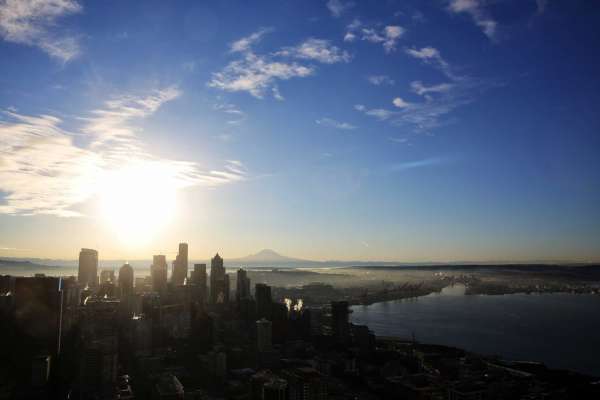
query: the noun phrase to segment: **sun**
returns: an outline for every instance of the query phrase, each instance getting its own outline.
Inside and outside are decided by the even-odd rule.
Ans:
[[[162,231],[167,228],[174,218],[176,213],[176,201],[177,183],[170,169],[159,162],[139,162],[120,169],[112,170],[104,174],[100,183],[100,211],[104,222],[119,240],[123,244],[134,247],[144,245]]]

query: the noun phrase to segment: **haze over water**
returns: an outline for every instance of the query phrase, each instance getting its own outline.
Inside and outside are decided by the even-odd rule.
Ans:
[[[553,294],[534,295],[516,294],[495,296],[485,295],[464,295],[464,285],[445,288],[440,294],[432,294],[418,298],[384,302],[365,306],[353,306],[352,323],[368,325],[377,335],[410,338],[413,332],[419,342],[448,345],[484,354],[497,354],[504,358],[515,360],[540,361],[553,368],[569,369],[598,376],[600,372],[600,361],[597,356],[600,352],[600,314],[600,296],[591,295]]]

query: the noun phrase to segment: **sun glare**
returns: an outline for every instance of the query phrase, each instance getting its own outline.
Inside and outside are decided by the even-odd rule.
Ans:
[[[138,246],[147,243],[173,220],[176,212],[176,198],[177,184],[170,171],[159,163],[143,162],[121,169],[111,171],[105,175],[101,182],[100,203],[101,211],[104,221],[120,241],[129,246]]]

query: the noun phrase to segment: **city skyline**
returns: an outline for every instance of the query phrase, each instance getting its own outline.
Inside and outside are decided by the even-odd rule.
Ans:
[[[155,254],[166,254],[170,265],[181,240],[191,245],[182,260],[204,260],[218,249],[226,259],[239,258],[266,248],[300,259],[411,262],[492,261],[600,261],[600,174],[598,118],[600,57],[596,53],[598,8],[586,2],[440,0],[366,3],[343,1],[232,3],[215,2],[163,4],[159,2],[96,4],[77,0],[0,1],[0,238],[0,257],[77,259],[77,248],[98,249],[100,259],[148,259]]]

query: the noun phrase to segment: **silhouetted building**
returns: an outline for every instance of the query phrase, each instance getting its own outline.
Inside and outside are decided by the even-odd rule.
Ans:
[[[266,383],[263,385],[262,400],[288,400],[287,391],[287,381],[283,379],[274,379]]]
[[[86,286],[93,287],[97,286],[98,282],[98,251],[91,249],[82,248],[79,254],[78,281],[82,286]]]
[[[134,272],[132,267],[126,262],[119,270],[119,276],[118,278],[119,282],[119,286],[122,296],[128,296],[133,294],[134,282]]]
[[[236,301],[244,300],[250,298],[250,280],[247,276],[247,272],[243,269],[240,268],[237,272],[236,291]]]
[[[272,304],[271,287],[267,285],[262,283],[255,284],[255,294],[257,313],[256,313],[258,318],[263,318],[270,319],[272,312]]]
[[[50,377],[51,357],[47,355],[41,355],[33,358],[31,365],[31,386],[35,388],[42,387],[46,385]]]
[[[60,352],[61,344],[62,310],[62,278],[50,277],[16,277],[14,291],[15,316],[17,325],[24,336],[30,340],[32,345],[40,352],[44,351],[55,357]]]
[[[272,343],[272,322],[263,318],[256,322],[257,336],[257,349],[260,353],[271,349]]]
[[[118,299],[99,298],[89,298],[83,307],[82,312],[81,332],[84,345],[80,354],[80,391],[84,398],[99,394],[103,397],[111,396],[116,381],[118,364],[118,314],[120,303]]]
[[[349,328],[350,330],[349,321],[349,305],[347,301],[339,301],[335,302],[331,302],[331,309],[332,329],[334,338],[339,342],[343,343],[347,343],[349,339]]]
[[[225,273],[225,269],[223,265],[223,260],[218,253],[211,259],[210,290],[210,304],[227,304],[229,301],[229,276]]]
[[[171,281],[174,285],[182,285],[185,281],[188,275],[188,243],[180,243],[177,256],[173,263],[173,271]]]
[[[107,283],[115,283],[115,274],[114,270],[102,270],[100,273],[100,284]]]
[[[152,286],[154,291],[161,292],[165,290],[167,286],[167,282],[168,268],[165,255],[153,255],[153,263],[151,267]]]
[[[327,397],[327,385],[321,374],[313,368],[305,367],[300,367],[296,368],[283,370],[281,374],[283,378],[287,381],[288,387],[288,400],[325,400]]]
[[[154,390],[154,394],[153,398],[159,400],[182,400],[185,398],[185,394],[184,387],[181,383],[177,378],[177,377],[170,373],[164,373],[159,377],[158,381],[155,386]]]
[[[207,279],[206,264],[194,264],[194,269],[191,274],[190,281],[195,286],[194,293],[194,300],[197,301],[205,302],[207,297]]]

